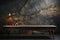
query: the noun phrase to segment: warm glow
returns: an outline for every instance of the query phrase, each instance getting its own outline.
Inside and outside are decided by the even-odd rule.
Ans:
[[[12,17],[9,17],[8,19],[8,23],[12,23],[13,21]]]

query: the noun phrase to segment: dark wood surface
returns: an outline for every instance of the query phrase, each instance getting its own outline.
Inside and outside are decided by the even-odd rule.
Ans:
[[[20,35],[21,34],[21,31],[26,31],[22,33],[28,32],[29,30],[45,31],[45,34],[46,32],[49,32],[49,35],[53,35],[54,33],[53,32],[55,32],[56,27],[47,27],[45,26],[45,27],[3,27],[3,28],[0,28],[0,37],[2,38],[3,36],[4,38],[27,38],[28,37],[28,38],[51,38],[49,36],[46,36],[44,35],[42,36],[41,34],[40,36],[22,36]],[[15,35],[12,34],[14,33]],[[20,35],[20,36],[19,36]]]

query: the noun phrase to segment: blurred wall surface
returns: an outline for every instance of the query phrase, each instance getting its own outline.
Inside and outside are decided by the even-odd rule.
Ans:
[[[14,1],[10,0],[12,2],[7,1],[7,3],[3,5],[4,4],[1,5],[0,10],[1,15],[0,16],[1,16],[1,20],[0,21],[4,19],[5,20],[5,24],[7,20],[6,20],[8,17],[8,13],[15,13],[15,16],[20,20],[18,21],[19,23],[20,24],[31,25],[29,24],[33,25],[31,24],[38,25],[42,24],[45,25],[43,24],[49,25],[50,24],[54,24],[52,17],[52,15],[55,11],[54,12],[55,8],[57,9],[57,7],[53,7],[56,6],[59,2],[59,0],[12,0]],[[23,20],[21,17],[23,17],[24,16]],[[8,2],[9,2],[9,3],[8,4]],[[12,17],[13,17],[13,16],[12,15]],[[22,20],[21,21],[21,19],[22,19]],[[4,23],[4,22],[3,21],[3,23]]]

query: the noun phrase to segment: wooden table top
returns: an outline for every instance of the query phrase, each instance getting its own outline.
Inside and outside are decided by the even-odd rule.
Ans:
[[[4,27],[57,27],[54,25],[4,25]]]

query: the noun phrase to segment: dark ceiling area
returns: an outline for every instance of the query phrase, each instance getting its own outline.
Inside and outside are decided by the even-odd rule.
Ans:
[[[28,0],[0,0],[0,12],[2,15],[9,12],[15,12],[19,10],[24,6],[27,1]],[[16,10],[15,11],[15,9],[16,9]]]
[[[0,0],[0,5],[3,5],[14,1],[16,0]]]

